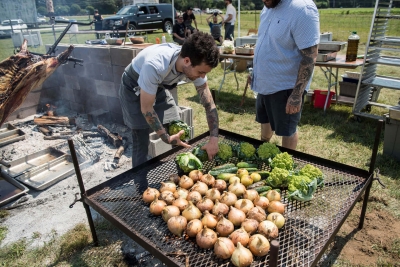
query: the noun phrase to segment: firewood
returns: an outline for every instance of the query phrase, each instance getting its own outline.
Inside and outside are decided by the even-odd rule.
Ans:
[[[65,51],[56,57],[44,57],[31,54],[27,49],[27,40],[24,40],[20,52],[0,62],[0,126],[5,122],[9,115],[21,105],[26,98],[29,92],[34,89],[39,87],[62,63],[66,61],[72,52],[74,47],[72,45]]]
[[[54,116],[41,116],[43,117],[34,118],[34,123],[37,125],[67,125],[74,124],[75,122],[74,118],[64,117],[58,116],[60,117]]]

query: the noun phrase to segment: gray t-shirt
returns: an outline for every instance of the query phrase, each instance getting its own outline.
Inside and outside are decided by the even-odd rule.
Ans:
[[[191,82],[183,73],[177,72],[175,65],[182,47],[171,43],[164,43],[166,44],[153,45],[148,47],[140,52],[132,61],[132,67],[139,75],[138,84],[142,90],[154,96],[157,92],[157,87],[162,84],[169,85],[182,81]],[[207,77],[203,78],[199,78],[194,81],[193,82],[195,86],[201,86],[207,81]]]

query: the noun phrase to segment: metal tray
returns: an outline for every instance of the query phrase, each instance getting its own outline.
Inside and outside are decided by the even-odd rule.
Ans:
[[[58,158],[40,166],[29,170],[21,175],[16,177],[16,179],[25,184],[37,190],[42,190],[58,182],[75,173],[75,171],[71,156],[66,154]],[[86,168],[91,162],[88,160],[84,162],[80,159],[80,168]]]
[[[346,42],[341,42],[334,41],[330,42],[320,42],[320,44],[318,46],[318,50],[325,51],[330,51],[335,52],[339,51],[344,48],[344,46],[348,43]]]
[[[240,47],[236,47],[235,50],[235,54],[248,55],[254,55],[254,48],[248,48]]]
[[[40,166],[66,154],[66,153],[55,149],[51,147],[45,149],[18,159],[10,162],[7,162],[8,166],[1,166],[1,172],[6,175],[12,178],[16,178],[19,174],[20,175],[29,170]]]
[[[316,61],[319,62],[326,62],[330,60],[336,59],[337,53],[338,52],[326,51],[319,51]]]
[[[1,176],[0,174],[0,206],[2,206],[27,193],[29,190],[28,188],[11,178],[6,176]]]
[[[7,124],[3,124],[0,129],[0,147],[4,146],[17,141],[24,140],[25,138],[25,134],[22,130],[18,129],[14,126],[11,124],[5,123]]]

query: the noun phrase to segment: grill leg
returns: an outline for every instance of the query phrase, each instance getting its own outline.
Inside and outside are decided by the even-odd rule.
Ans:
[[[278,265],[279,246],[279,241],[275,240],[272,240],[270,243],[270,250],[269,254],[270,258],[269,261],[269,267],[277,267]]]

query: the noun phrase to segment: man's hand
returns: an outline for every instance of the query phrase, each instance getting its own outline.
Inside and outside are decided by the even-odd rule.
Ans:
[[[209,161],[213,160],[213,159],[218,152],[218,137],[210,137],[210,139],[208,143],[202,147],[201,148],[202,150],[206,150],[209,158]]]
[[[181,146],[186,148],[190,148],[191,146],[188,144],[182,141],[180,138],[181,135],[184,134],[184,130],[182,130],[177,133],[178,134],[172,135],[171,135],[169,139],[169,143],[172,145],[176,145]]]
[[[289,114],[294,114],[300,112],[301,108],[302,100],[301,96],[292,93],[289,97],[287,102],[286,109],[286,113]]]

